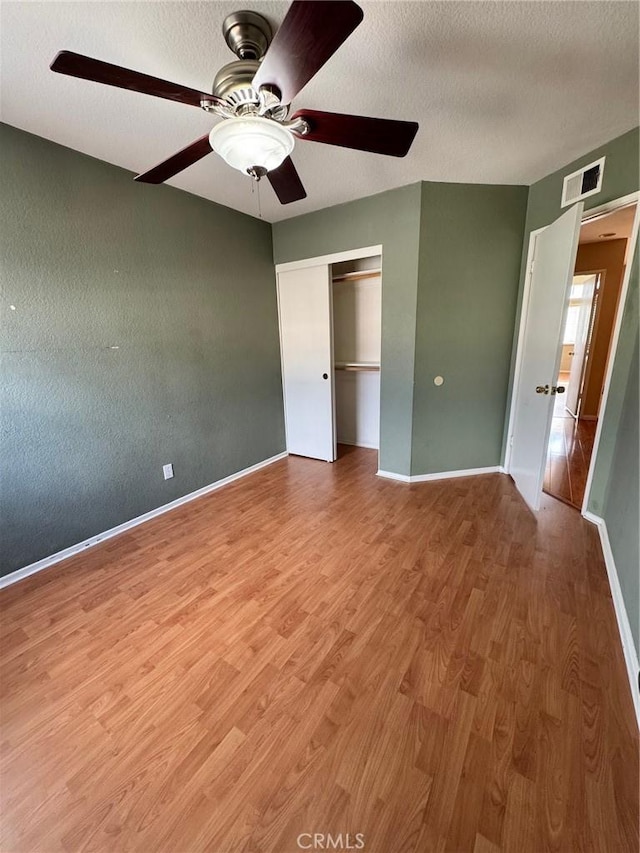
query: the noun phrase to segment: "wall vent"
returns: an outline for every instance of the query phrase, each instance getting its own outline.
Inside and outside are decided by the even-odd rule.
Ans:
[[[602,185],[605,157],[604,157],[564,177],[562,195],[561,208],[600,192]]]

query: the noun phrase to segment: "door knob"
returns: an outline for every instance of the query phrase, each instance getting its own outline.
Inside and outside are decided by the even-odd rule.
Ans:
[[[328,375],[327,373],[323,373],[322,377],[325,381],[326,380],[328,379]]]
[[[536,387],[536,393],[539,394],[549,394],[549,386],[548,384],[544,386],[540,385]]]
[[[565,386],[560,385],[558,386],[553,386],[551,390],[552,395],[553,394],[561,394],[565,393]]]

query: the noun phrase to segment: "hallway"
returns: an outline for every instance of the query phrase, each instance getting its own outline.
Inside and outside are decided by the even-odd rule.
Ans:
[[[567,411],[565,407],[567,391],[555,397],[553,414],[543,486],[543,490],[548,494],[581,510],[597,425],[595,420],[574,419]],[[560,373],[558,383],[568,389],[569,373]]]

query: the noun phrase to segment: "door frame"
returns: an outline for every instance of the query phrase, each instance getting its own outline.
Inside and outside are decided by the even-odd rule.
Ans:
[[[605,374],[601,401],[582,507],[581,514],[586,515],[599,447],[603,422],[606,411],[612,375],[618,346],[624,308],[626,301],[640,224],[640,191],[636,191],[583,212],[582,223],[607,214],[636,203],[636,211],[630,237],[632,247],[625,269],[619,295]],[[522,367],[524,335],[528,315],[536,238],[549,226],[545,226],[530,232],[526,262],[524,283],[516,352],[504,463],[504,470],[509,474],[517,398],[517,392]]]
[[[275,273],[290,271],[314,266],[327,265],[352,260],[356,260],[376,255],[382,256],[383,245],[376,245],[355,249],[287,262],[275,265]]]
[[[282,263],[275,265],[276,283],[276,291],[278,295],[278,273],[325,265],[330,268],[333,264],[375,256],[380,256],[381,264],[383,270],[383,245],[379,245],[365,247]],[[332,402],[332,420],[334,455],[337,459],[337,427],[335,403],[335,374],[333,338],[333,314],[332,301],[333,297],[332,286],[329,290],[331,312],[330,316],[331,322],[330,334],[331,340],[331,362],[330,366],[331,374]],[[380,388],[382,385],[383,358],[381,350],[380,369]],[[283,401],[285,409],[285,432],[286,430],[286,402],[283,384]],[[380,453],[380,435],[378,435],[378,461]],[[278,308],[279,333],[281,337],[280,320],[280,313]],[[381,273],[381,282],[384,277]],[[380,409],[380,397],[378,403]]]
[[[605,371],[602,395],[598,412],[595,438],[587,478],[581,513],[584,517],[588,512],[588,506],[604,420],[619,340],[624,310],[629,287],[634,257],[637,247],[638,236],[640,225],[640,191],[638,191],[589,211],[593,215],[600,213],[609,213],[635,202],[636,206],[634,221],[629,239],[631,248],[627,258],[616,311]]]

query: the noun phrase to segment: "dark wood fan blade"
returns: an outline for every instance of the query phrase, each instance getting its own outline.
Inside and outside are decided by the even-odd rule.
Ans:
[[[253,87],[257,89],[263,86],[274,87],[279,91],[282,103],[289,104],[303,87],[332,56],[363,19],[363,11],[353,0],[294,0],[274,38],[253,80]]]
[[[307,195],[293,162],[288,156],[277,169],[272,170],[267,173],[267,177],[279,200],[282,204],[286,204],[303,199]]]
[[[128,69],[69,51],[60,51],[49,67],[55,72],[120,88],[139,92],[199,107],[203,99],[216,102],[219,100],[212,95]]]
[[[418,123],[309,110],[302,110],[295,113],[293,119],[302,118],[309,124],[310,132],[298,138],[317,142],[403,158],[408,153],[419,127]]]
[[[201,159],[212,151],[208,135],[202,137],[145,173],[136,176],[134,180],[145,183],[158,184],[163,182]]]

